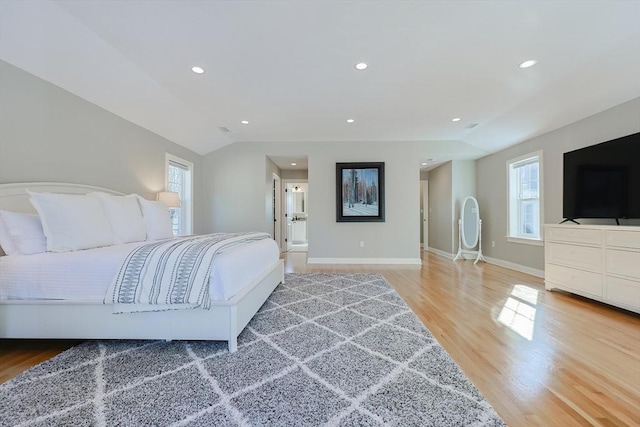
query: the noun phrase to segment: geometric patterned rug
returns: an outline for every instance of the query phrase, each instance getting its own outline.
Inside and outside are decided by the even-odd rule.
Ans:
[[[184,425],[195,426],[373,426],[386,425],[409,426],[505,426],[503,422],[459,368],[382,276],[373,274],[288,274],[239,337],[238,352],[228,354],[226,342],[176,341],[87,341],[29,370],[0,386],[0,425],[48,426],[55,425],[84,426]]]

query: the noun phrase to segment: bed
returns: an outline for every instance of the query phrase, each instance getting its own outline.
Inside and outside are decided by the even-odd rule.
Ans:
[[[108,274],[109,268],[103,268],[106,272],[93,272],[85,267],[90,261],[71,262],[70,268],[75,274],[61,274],[60,278],[69,277],[73,279],[60,281],[69,291],[75,288],[81,291],[65,293],[64,289],[51,293],[41,293],[49,287],[43,285],[39,291],[27,286],[23,290],[16,286],[11,292],[11,299],[0,299],[0,338],[95,339],[219,340],[228,342],[229,352],[237,351],[237,337],[276,287],[284,281],[283,261],[276,257],[263,257],[245,249],[237,248],[224,253],[228,269],[218,270],[216,280],[222,283],[212,293],[210,309],[201,308],[114,314],[113,305],[103,303],[103,299],[98,297],[104,292],[99,285],[91,285],[94,276]],[[26,190],[47,193],[82,194],[100,192],[116,195],[123,195],[116,191],[86,185],[59,183],[18,183],[14,184],[0,184],[0,209],[15,212],[34,212]],[[35,272],[27,268],[21,283],[31,284],[37,288],[38,279],[56,275],[46,270]],[[44,258],[37,265],[46,265],[47,255],[66,255],[46,253],[16,257],[1,257],[0,269],[8,258],[22,258],[21,263],[29,263],[28,259]],[[120,249],[109,247],[79,251],[87,260],[91,258],[91,251],[110,253]],[[248,273],[241,267],[262,258],[262,264]],[[233,283],[238,274],[244,274],[242,286],[234,288]],[[11,270],[6,262],[2,275],[21,270]],[[130,243],[122,246],[136,246]],[[8,292],[6,284],[4,292]]]

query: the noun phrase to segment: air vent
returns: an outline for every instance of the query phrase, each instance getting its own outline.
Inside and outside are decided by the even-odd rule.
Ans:
[[[466,126],[467,129],[472,129],[476,127],[477,125],[478,127],[478,123],[471,123]]]
[[[223,132],[227,133],[231,132],[230,129],[229,129],[226,127],[223,126],[218,128]]]

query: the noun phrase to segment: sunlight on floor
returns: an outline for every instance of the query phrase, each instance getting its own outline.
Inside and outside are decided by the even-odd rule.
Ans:
[[[536,311],[535,305],[537,304],[539,291],[530,287],[523,285],[515,285],[510,295],[504,305],[497,319],[500,323],[506,326],[526,339],[530,341],[533,339],[533,335]]]

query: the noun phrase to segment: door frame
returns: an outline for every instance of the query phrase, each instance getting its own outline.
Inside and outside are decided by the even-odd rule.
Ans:
[[[272,184],[273,216],[274,222],[273,226],[274,238],[279,247],[281,252],[283,247],[282,230],[281,219],[283,218],[282,211],[282,203],[281,199],[282,195],[282,188],[281,179],[276,173],[272,173]]]
[[[308,183],[308,179],[282,179],[282,206],[283,218],[285,218],[286,213],[287,194],[286,190],[289,184],[300,183]],[[289,217],[282,221],[282,235],[283,247],[283,251],[287,251],[287,243],[288,243],[292,242],[287,235],[287,225],[289,222]],[[308,230],[307,227],[307,244],[310,245]],[[307,202],[307,215],[309,212],[309,205]],[[285,240],[289,238],[288,242]]]

